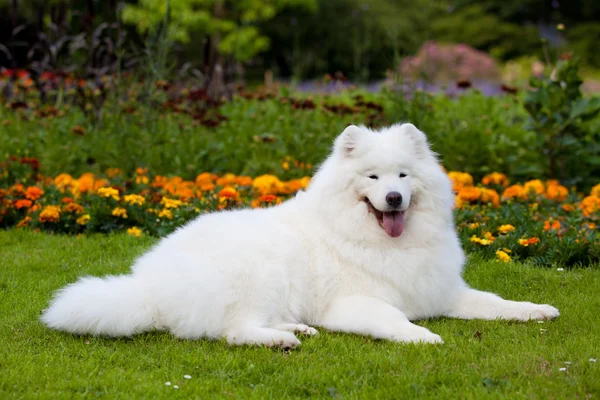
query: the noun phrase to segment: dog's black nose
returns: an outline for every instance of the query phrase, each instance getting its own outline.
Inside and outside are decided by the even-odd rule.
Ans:
[[[395,207],[399,207],[402,202],[402,196],[400,193],[396,192],[389,192],[386,197],[386,201],[390,206]]]

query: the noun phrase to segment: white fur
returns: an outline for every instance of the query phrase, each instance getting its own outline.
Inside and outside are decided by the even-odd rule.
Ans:
[[[179,338],[225,338],[231,344],[259,344],[292,348],[300,344],[293,332],[315,335],[317,331],[309,325],[403,342],[443,342],[439,336],[409,321],[436,316],[467,318],[526,320],[557,317],[560,313],[552,306],[506,301],[493,294],[476,291],[468,287],[461,277],[464,256],[454,228],[452,210],[454,201],[450,183],[428,146],[425,135],[411,124],[401,124],[374,132],[363,127],[349,126],[337,139],[331,154],[317,172],[307,190],[279,206],[268,209],[228,211],[203,215],[164,239],[135,262],[130,275],[104,278],[84,278],[60,291],[41,318],[50,327],[75,333],[113,336],[128,335],[151,329],[167,329]],[[381,227],[363,199],[367,196],[377,210],[387,211],[386,194],[396,190],[403,198],[400,209],[405,210],[404,232],[394,239]]]

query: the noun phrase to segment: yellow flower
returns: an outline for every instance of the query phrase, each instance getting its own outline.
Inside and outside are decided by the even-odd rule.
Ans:
[[[509,254],[502,250],[497,250],[496,253],[497,259],[503,262],[510,262],[511,260],[511,258]]]
[[[143,205],[145,202],[145,198],[142,196],[135,194],[131,194],[129,195],[125,195],[123,198],[126,203],[133,205]]]
[[[470,241],[486,246],[487,246],[494,242],[495,238],[496,237],[493,237],[489,231],[484,234],[484,238],[480,238],[475,235],[473,235],[470,239]]]
[[[476,222],[474,223],[469,224],[469,229],[475,229],[481,226],[480,225],[478,222]]]
[[[107,198],[111,197],[115,200],[117,201],[120,199],[118,190],[111,187],[105,187],[103,188],[99,188],[97,192],[99,196]]]
[[[274,194],[278,194],[282,186],[282,182],[275,176],[266,174],[255,178],[252,185],[254,190],[258,192],[261,195]]]
[[[118,217],[125,219],[129,216],[127,216],[127,210],[124,208],[118,207],[114,209],[113,208],[112,215]]]
[[[89,222],[90,218],[91,218],[89,214],[85,214],[76,219],[76,223],[80,225],[85,225]]]
[[[469,187],[473,185],[473,179],[470,174],[461,172],[452,171],[448,173],[448,176],[452,182],[454,191],[457,192],[466,187]]]
[[[173,215],[170,209],[164,209],[158,213],[158,217],[161,218],[173,219]]]
[[[499,232],[503,234],[506,234],[515,230],[516,229],[513,225],[507,224],[503,225],[501,225],[498,229]]]
[[[39,220],[43,223],[48,222],[58,222],[58,221],[60,217],[60,210],[61,212],[60,206],[45,206],[39,216]]]
[[[287,171],[287,169],[288,171],[290,167],[289,166],[289,162],[285,161],[283,163],[282,161],[282,165],[281,163],[283,169]]]
[[[142,230],[136,227],[132,227],[127,230],[127,234],[128,234],[135,237],[140,237],[142,233]]]
[[[169,198],[165,196],[161,199],[161,203],[166,209],[177,208],[182,204],[182,201],[174,199]]]
[[[149,179],[148,176],[144,175],[136,175],[135,180],[136,184],[144,184],[144,185],[149,183]]]

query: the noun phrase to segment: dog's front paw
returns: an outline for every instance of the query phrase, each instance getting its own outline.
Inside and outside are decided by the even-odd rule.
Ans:
[[[522,305],[516,314],[514,319],[522,321],[535,320],[546,320],[553,319],[559,316],[560,314],[559,310],[551,305],[545,304],[522,303]]]

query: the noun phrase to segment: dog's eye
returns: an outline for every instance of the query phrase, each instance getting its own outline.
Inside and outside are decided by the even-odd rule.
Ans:
[[[369,178],[375,180],[379,179],[378,178],[378,176],[376,175],[370,175]]]
[[[406,177],[408,175],[404,173],[400,173],[399,177],[402,178]]]

